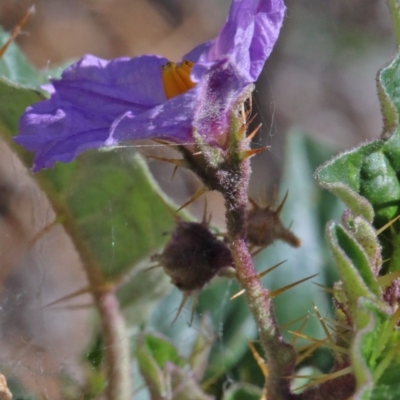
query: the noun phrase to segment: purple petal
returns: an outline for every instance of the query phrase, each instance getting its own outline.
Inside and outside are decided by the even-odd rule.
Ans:
[[[35,170],[52,166],[55,161],[71,161],[76,155],[89,148],[101,147],[108,140],[110,128],[115,119],[128,112],[132,115],[138,115],[166,101],[161,79],[161,67],[167,60],[156,56],[144,56],[131,59],[123,58],[107,61],[91,56],[86,56],[77,63],[68,68],[63,74],[61,80],[56,80],[52,82],[54,90],[50,99],[35,104],[28,108],[20,120],[19,127],[20,134],[15,138],[16,142],[22,145],[27,149],[35,152]]]
[[[161,105],[157,106],[146,112],[135,116],[131,114],[124,115],[113,127],[112,134],[106,143],[112,145],[122,141],[139,139],[156,138],[163,139],[182,144],[190,144],[194,143],[193,134],[193,128],[210,144],[215,144],[219,146],[224,146],[229,127],[230,114],[236,105],[241,94],[248,85],[244,82],[231,59],[228,57],[215,63],[206,72],[197,86],[187,92],[168,101]]]
[[[182,58],[199,62],[192,70],[193,79],[199,81],[205,70],[214,62],[222,57],[231,56],[239,72],[247,83],[256,82],[266,60],[270,54],[279,34],[285,11],[283,0],[233,0],[227,20],[215,40],[199,46]]]
[[[194,126],[199,134],[210,144],[214,143],[223,147],[227,144],[226,140],[230,127],[230,120],[231,114],[236,106],[243,92],[247,87],[237,70],[234,62],[229,57],[219,61],[206,71],[198,85],[199,91],[195,109],[195,115]]]
[[[130,113],[123,116],[115,125],[112,130],[109,138],[106,144],[113,144],[122,141],[141,139],[163,139],[182,144],[187,143],[193,143],[192,128],[194,113],[194,106],[197,101],[198,95],[198,86],[174,98],[141,114],[137,115]]]
[[[119,58],[109,61],[103,60],[91,55],[87,55],[78,62],[66,70],[62,76],[62,80],[57,80],[53,82],[56,90],[63,89],[64,84],[69,90],[78,89],[92,94],[99,95],[110,102],[116,102],[127,103],[139,106],[139,111],[144,107],[151,107],[161,103],[166,100],[162,84],[160,70],[161,72],[161,66],[169,60],[158,56],[148,55],[132,58]],[[97,104],[93,104],[93,108],[97,108]],[[77,99],[73,96],[74,104]],[[92,105],[86,104],[87,107]]]

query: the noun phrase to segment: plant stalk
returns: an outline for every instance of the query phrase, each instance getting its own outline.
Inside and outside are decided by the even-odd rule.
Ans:
[[[82,261],[83,266],[86,273],[90,288],[101,322],[101,330],[105,351],[105,366],[107,382],[106,395],[106,400],[133,400],[133,393],[131,380],[130,347],[129,339],[125,324],[115,292],[115,285],[107,283],[106,279],[97,264],[92,252],[81,236],[79,229],[73,217],[67,208],[54,192],[47,180],[45,180],[40,174],[36,176],[36,180],[42,190],[46,193],[52,207],[56,215],[56,218],[60,220],[66,232],[71,239]]]
[[[276,400],[282,400],[290,398],[289,381],[287,377],[293,374],[296,356],[293,348],[284,341],[279,329],[274,315],[272,302],[268,290],[263,287],[255,269],[247,244],[247,196],[249,180],[251,170],[249,160],[245,159],[239,163],[235,169],[230,171],[230,176],[226,181],[226,189],[223,194],[225,199],[228,234],[230,238],[232,254],[234,259],[238,279],[245,291],[246,299],[258,329],[261,343],[267,359],[268,373],[266,380],[266,388],[269,398]],[[234,187],[230,187],[230,182],[235,182]]]

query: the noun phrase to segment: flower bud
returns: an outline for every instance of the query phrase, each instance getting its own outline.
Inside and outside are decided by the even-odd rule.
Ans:
[[[250,203],[252,204],[252,208],[248,213],[248,243],[253,246],[260,247],[266,247],[273,243],[276,240],[280,240],[285,242],[294,247],[299,247],[301,243],[300,239],[296,236],[287,228],[283,225],[280,219],[280,215],[287,197],[287,193],[286,196],[276,210],[275,210],[269,205],[263,208],[250,199]]]
[[[204,222],[198,223],[178,221],[175,230],[172,232],[171,239],[165,248],[162,254],[157,254],[152,257],[152,261],[158,261],[175,286],[182,291],[189,292],[201,289],[216,275],[224,275],[227,269],[231,269],[233,262],[230,249],[226,244],[221,241],[209,230],[208,225]]]

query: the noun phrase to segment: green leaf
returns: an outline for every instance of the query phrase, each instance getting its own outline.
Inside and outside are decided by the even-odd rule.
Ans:
[[[17,134],[18,128],[18,120],[27,107],[34,103],[43,99],[43,96],[38,92],[34,90],[26,88],[0,77],[0,131],[6,139],[10,139],[12,136]]]
[[[360,174],[360,194],[367,199],[373,206],[375,213],[375,220],[374,222],[376,226],[381,226],[396,216],[398,213],[400,197],[400,187],[396,172],[390,164],[389,160],[382,151],[377,151],[364,157],[362,168]]]
[[[40,74],[29,62],[16,44],[13,41],[9,46],[4,54],[0,59],[0,76],[1,76],[12,82],[20,84],[22,86],[33,88],[37,88],[43,81],[43,74]],[[9,37],[9,34],[0,28],[0,47],[6,42]]]
[[[353,317],[357,317],[357,311],[356,307],[358,298],[363,297],[375,298],[379,291],[375,279],[369,266],[368,257],[352,235],[340,225],[332,222],[327,226],[327,238],[332,252],[335,258],[338,270],[346,292],[347,298],[349,299]]]
[[[359,313],[360,312],[367,317],[363,324],[355,327],[356,332],[351,348],[351,355],[352,365],[357,382],[357,389],[354,399],[396,399],[399,392],[398,379],[398,373],[400,370],[399,344],[400,340],[398,329],[389,323],[391,311],[380,303],[372,299],[360,298],[358,302]]]
[[[0,59],[0,132],[8,139],[17,133],[18,120],[26,108],[32,104],[43,99],[43,95],[36,90],[40,84],[44,82],[43,75],[38,72],[29,62],[15,43],[11,43],[7,50]],[[0,47],[7,41],[9,34],[5,32],[0,27]]]
[[[381,149],[384,143],[383,141],[375,141],[343,153],[329,161],[317,169],[315,176],[319,184],[339,197],[350,209],[354,214],[363,216],[368,222],[372,222],[374,217],[374,212],[372,207],[366,198],[360,195],[361,179],[361,171],[366,157]]]
[[[369,267],[374,276],[378,276],[382,265],[381,246],[377,237],[377,233],[371,224],[362,217],[358,216],[353,216],[350,212],[346,212],[342,217],[347,228],[354,236],[357,242],[362,248],[368,259]],[[369,280],[373,279],[369,276]]]
[[[70,164],[57,164],[54,169],[41,172],[42,178],[49,182],[58,193],[58,197],[64,201],[78,226],[81,239],[87,243],[92,251],[99,267],[107,279],[114,280],[119,278],[169,238],[164,234],[173,228],[174,220],[167,204],[173,209],[173,207],[165,197],[151,175],[143,158],[133,152],[119,150],[115,152],[91,152],[79,158],[78,162]]]
[[[153,334],[148,334],[144,336],[144,341],[143,345],[147,348],[146,349],[152,356],[160,368],[164,368],[167,362],[171,362],[179,366],[184,366],[185,362],[180,356],[177,349],[174,346],[174,345],[165,338],[161,336],[157,336]]]

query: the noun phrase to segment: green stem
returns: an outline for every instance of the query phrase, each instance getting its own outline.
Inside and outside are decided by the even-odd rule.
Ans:
[[[250,172],[250,165],[248,160],[240,161],[235,171],[230,170],[230,175],[226,181],[225,188],[223,194],[225,198],[228,233],[230,237],[232,251],[238,279],[245,290],[245,294],[248,304],[258,328],[262,347],[266,355],[269,374],[265,381],[269,399],[282,400],[290,398],[289,381],[287,377],[293,374],[296,356],[293,348],[284,342],[273,313],[273,305],[268,291],[262,285],[255,268],[246,242],[247,234],[247,195]]]
[[[103,338],[105,345],[106,361],[106,376],[108,377],[107,396],[108,400],[132,400],[130,356],[130,346],[124,319],[119,307],[118,299],[116,298],[115,287],[112,287],[102,293],[99,299],[98,307],[101,317]]]
[[[115,292],[115,286],[108,284],[96,262],[92,252],[81,236],[79,229],[73,217],[65,205],[60,200],[47,180],[38,173],[35,180],[46,194],[57,217],[61,222],[66,232],[71,239],[82,261],[84,269],[86,273],[90,289],[100,316],[102,333],[105,350],[105,360],[107,383],[107,400],[132,400],[130,353],[129,340],[124,321]]]

